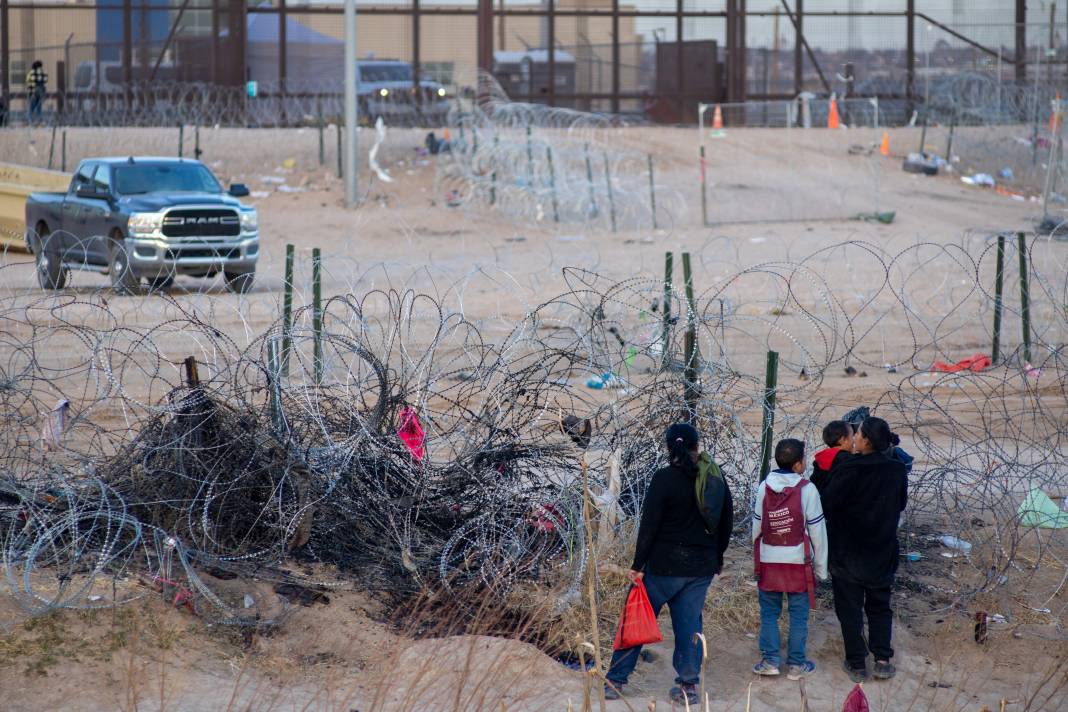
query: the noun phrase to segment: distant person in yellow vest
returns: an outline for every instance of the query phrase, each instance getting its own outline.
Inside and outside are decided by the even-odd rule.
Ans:
[[[26,77],[26,86],[29,103],[29,119],[31,123],[41,118],[42,107],[46,94],[47,76],[41,61],[37,60],[32,63],[31,68]]]

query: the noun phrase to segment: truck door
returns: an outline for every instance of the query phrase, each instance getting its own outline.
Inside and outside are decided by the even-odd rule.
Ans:
[[[107,242],[110,233],[112,212],[110,201],[105,199],[81,199],[83,203],[82,209],[86,215],[85,232],[81,235],[86,252],[86,262],[98,265],[106,265],[108,261],[109,246]],[[92,177],[92,184],[97,191],[111,196],[111,173],[109,164],[100,163]]]
[[[86,235],[86,214],[84,209],[86,201],[75,194],[79,186],[92,184],[92,177],[97,165],[91,162],[84,162],[78,167],[62,206],[62,216],[60,228],[63,232],[60,244],[64,254],[64,261],[77,263],[85,261],[85,252],[84,239]]]

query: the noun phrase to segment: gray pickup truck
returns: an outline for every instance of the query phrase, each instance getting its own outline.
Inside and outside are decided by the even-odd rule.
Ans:
[[[26,199],[26,245],[35,256],[39,285],[50,290],[65,288],[71,268],[109,274],[112,286],[121,293],[139,293],[143,278],[153,290],[168,290],[177,275],[209,277],[221,272],[230,290],[244,294],[253,286],[259,243],[257,212],[236,199],[250,194],[243,184],[234,184],[226,192],[208,168],[198,161],[186,159],[125,157],[84,160],[79,164],[66,193],[34,192]]]

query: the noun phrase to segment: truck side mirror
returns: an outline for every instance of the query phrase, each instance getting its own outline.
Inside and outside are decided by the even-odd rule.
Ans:
[[[110,196],[97,190],[95,187],[90,184],[78,185],[76,192],[77,197],[88,199],[108,199]]]
[[[241,197],[246,197],[250,195],[250,191],[246,185],[242,183],[232,183],[228,191],[231,196],[240,198]]]

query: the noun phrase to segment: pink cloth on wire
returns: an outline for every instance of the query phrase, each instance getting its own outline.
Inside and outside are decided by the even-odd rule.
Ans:
[[[403,407],[398,414],[400,425],[398,429],[398,435],[416,461],[421,462],[425,456],[425,433],[421,425],[417,414],[414,408]]]

